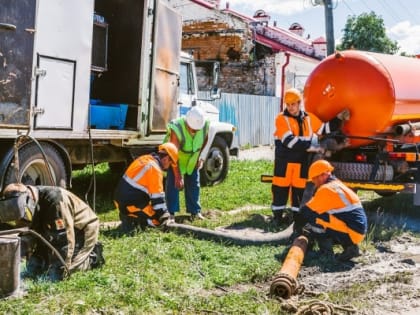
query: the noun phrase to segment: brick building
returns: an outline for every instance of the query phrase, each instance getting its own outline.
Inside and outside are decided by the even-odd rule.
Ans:
[[[217,61],[221,63],[220,87],[223,92],[245,94],[280,96],[285,85],[296,85],[295,79],[305,74],[295,74],[300,71],[310,71],[311,67],[326,56],[326,42],[322,37],[312,41],[304,37],[304,29],[299,23],[293,23],[288,30],[270,24],[270,17],[264,10],[259,10],[251,17],[242,14],[229,8],[228,3],[224,9],[220,9],[220,0],[175,0],[175,6],[181,13],[183,17],[183,30],[182,49],[193,54],[198,63],[200,91],[210,89],[212,80],[209,76],[211,63]],[[285,64],[292,66],[294,69],[286,69]],[[289,62],[291,57],[294,62]]]

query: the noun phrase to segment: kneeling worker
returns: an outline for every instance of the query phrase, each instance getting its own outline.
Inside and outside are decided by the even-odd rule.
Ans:
[[[39,234],[55,248],[57,252],[55,252],[42,241],[33,237],[27,238],[28,252],[23,253],[27,258],[27,273],[31,276],[37,276],[45,273],[51,281],[62,280],[70,272],[95,268],[103,265],[105,261],[102,255],[102,245],[98,242],[99,230],[99,219],[91,208],[74,194],[60,187],[48,186],[26,186],[20,183],[10,184],[4,189],[0,203],[0,221],[7,223],[14,221],[15,227],[28,227]],[[56,256],[58,251],[61,257]]]
[[[310,223],[303,228],[309,227],[310,236],[314,237],[318,240],[329,240],[340,243],[345,250],[340,254],[336,256],[338,260],[345,261],[360,255],[358,245],[365,237],[367,230],[367,218],[360,200],[355,192],[346,186],[331,173],[335,169],[327,160],[317,160],[309,167],[309,179],[314,183],[316,190],[313,196],[300,210],[300,220],[301,227],[306,223]]]
[[[164,223],[169,217],[169,213],[167,209],[163,184],[163,171],[176,166],[178,159],[178,150],[174,144],[168,142],[160,145],[157,153],[146,154],[139,157],[131,163],[120,180],[114,194],[114,201],[119,211],[122,232],[127,233],[134,231],[137,227],[144,228],[148,226],[156,227]]]

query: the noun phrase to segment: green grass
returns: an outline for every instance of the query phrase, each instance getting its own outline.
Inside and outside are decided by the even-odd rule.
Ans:
[[[281,305],[277,300],[269,298],[267,290],[262,288],[262,283],[268,284],[280,267],[286,251],[286,246],[236,246],[214,241],[200,240],[191,236],[151,229],[129,236],[121,236],[116,229],[101,230],[100,239],[103,243],[106,263],[101,269],[73,274],[68,280],[57,283],[36,280],[22,279],[21,286],[25,293],[22,297],[0,300],[0,314],[197,314],[282,314]],[[221,225],[244,225],[270,230],[270,226],[259,218],[270,213],[271,192],[269,184],[260,182],[260,175],[272,173],[272,163],[265,161],[250,162],[233,160],[228,178],[220,185],[202,188],[201,197],[203,212],[208,215],[208,219],[194,224],[211,228]],[[96,167],[96,209],[101,221],[118,221],[118,214],[112,202],[112,194],[121,174],[112,174],[104,163]],[[86,169],[74,172],[73,191],[92,205],[92,192],[87,194],[92,170]],[[377,230],[364,246],[368,249],[373,239],[388,238],[401,232],[397,230],[388,230],[384,227],[370,227]],[[254,208],[232,215],[229,210],[247,207]],[[346,301],[357,301],[357,290],[353,291],[354,296],[346,297]],[[380,206],[386,208],[389,200]]]

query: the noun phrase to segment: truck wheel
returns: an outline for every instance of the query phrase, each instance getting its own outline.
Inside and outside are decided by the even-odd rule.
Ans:
[[[5,185],[15,182],[21,182],[28,185],[45,185],[60,186],[66,188],[67,179],[69,175],[66,172],[64,162],[58,151],[50,144],[46,143],[42,143],[42,148],[48,160],[54,182],[52,184],[50,177],[50,173],[47,168],[44,158],[38,146],[34,143],[30,143],[19,149],[19,174],[16,174],[16,171],[13,166],[13,160],[8,167],[5,176]]]
[[[229,164],[229,154],[226,142],[222,137],[216,136],[212,145],[209,151],[208,155],[200,172],[200,181],[202,186],[208,186],[217,184],[222,182],[226,177],[228,172]]]

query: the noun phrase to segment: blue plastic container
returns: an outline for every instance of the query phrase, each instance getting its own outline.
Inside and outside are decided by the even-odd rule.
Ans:
[[[123,130],[125,125],[128,107],[128,104],[90,104],[90,124],[91,128],[96,129],[112,129]]]

